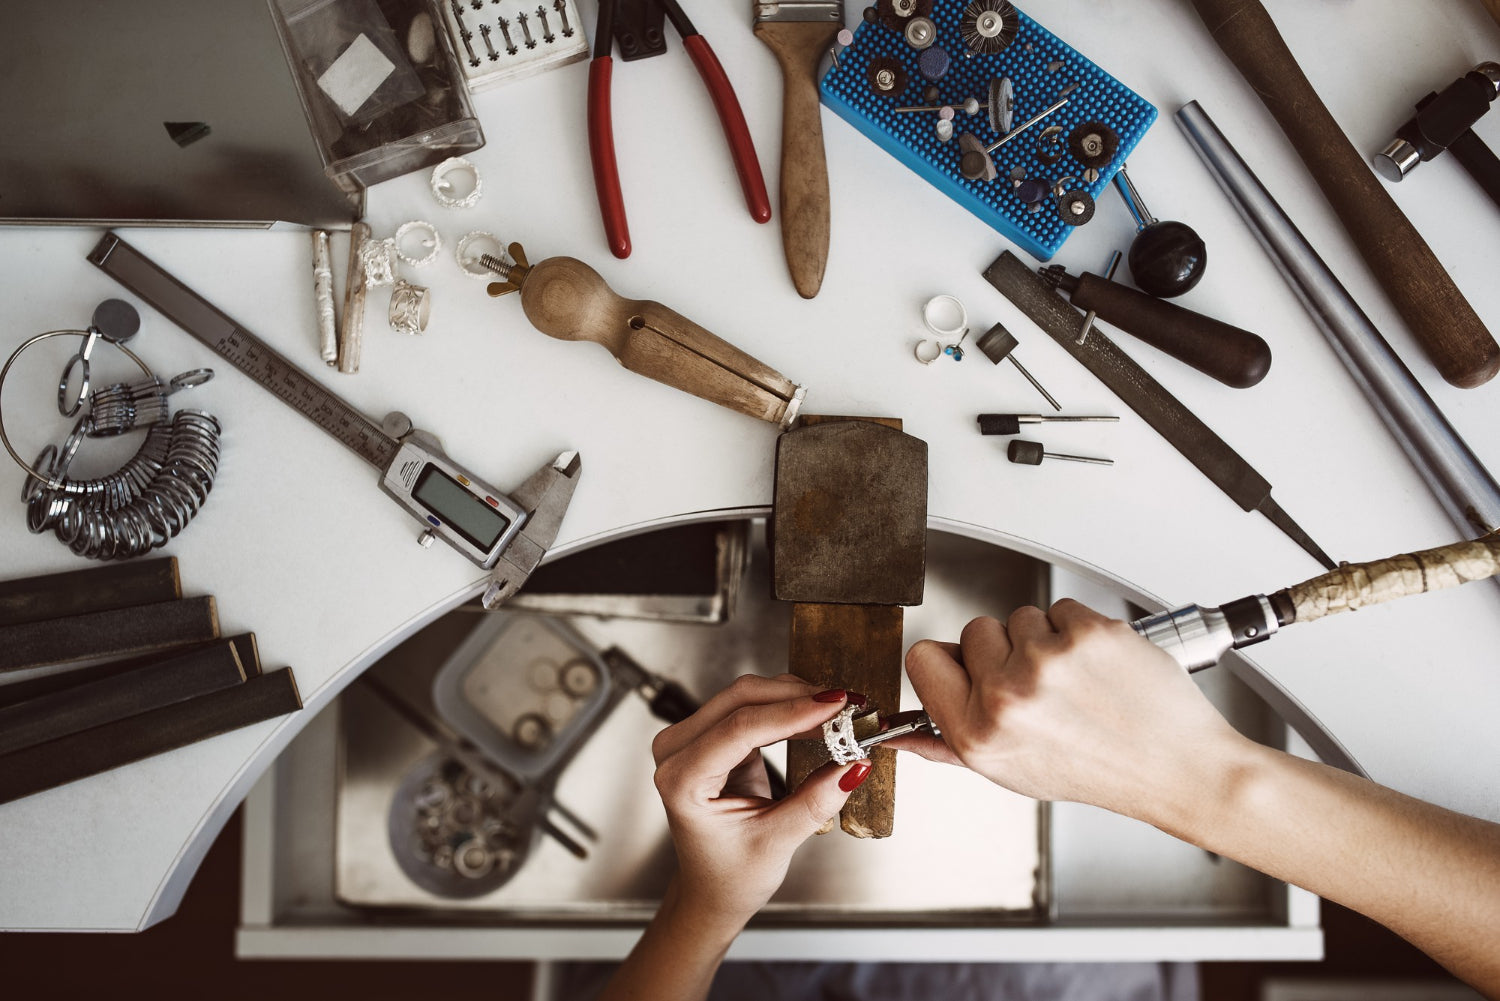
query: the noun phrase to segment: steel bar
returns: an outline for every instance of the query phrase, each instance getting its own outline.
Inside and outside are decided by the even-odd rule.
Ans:
[[[215,639],[220,635],[213,597],[194,597],[17,625],[0,627],[0,672],[10,671],[100,657],[117,657]]]
[[[6,754],[243,683],[246,676],[231,643],[222,641],[186,654],[168,657],[123,673],[40,696],[0,710],[0,755]]]
[[[1277,267],[1389,431],[1449,515],[1465,535],[1484,534],[1500,526],[1500,487],[1375,327],[1196,101],[1177,111],[1176,119],[1203,161]]]
[[[162,557],[0,582],[0,627],[171,600],[182,597],[176,558]]]
[[[4,803],[249,725],[282,716],[303,707],[291,669],[285,668],[248,679],[237,685],[0,756],[0,803]]]

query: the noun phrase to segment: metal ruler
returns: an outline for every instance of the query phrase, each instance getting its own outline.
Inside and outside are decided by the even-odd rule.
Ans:
[[[394,458],[401,445],[375,422],[322,385],[117,236],[108,232],[86,258],[253,380],[382,472]]]

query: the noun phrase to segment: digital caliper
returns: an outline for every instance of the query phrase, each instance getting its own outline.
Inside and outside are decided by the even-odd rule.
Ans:
[[[114,234],[107,233],[87,259],[255,381],[382,472],[380,487],[425,526],[418,540],[425,546],[438,537],[492,574],[481,600],[486,608],[494,607],[517,591],[554,541],[582,468],[578,452],[565,452],[539,470],[508,496],[447,456],[436,436],[416,429],[405,415],[395,411],[377,425]]]

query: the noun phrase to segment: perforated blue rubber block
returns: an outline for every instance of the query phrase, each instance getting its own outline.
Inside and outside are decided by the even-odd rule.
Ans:
[[[991,55],[970,53],[959,34],[959,21],[970,0],[936,0],[931,18],[937,27],[937,44],[949,53],[952,62],[945,76],[934,84],[942,94],[938,103],[955,105],[954,137],[944,144],[935,137],[936,112],[894,114],[895,107],[925,104],[920,98],[928,82],[918,70],[918,52],[909,46],[901,34],[878,23],[860,22],[851,45],[839,54],[839,65],[825,73],[820,86],[823,103],[885,150],[1029,254],[1044,261],[1054,256],[1075,228],[1063,222],[1050,195],[1035,213],[1015,194],[1010,176],[1013,167],[1023,166],[1028,177],[1056,180],[1070,174],[1079,180],[1067,187],[1085,189],[1098,201],[1120,166],[1157,117],[1157,109],[1020,11],[1017,37],[1003,52]],[[986,145],[1001,137],[990,130],[985,107],[991,78],[1004,76],[1012,81],[1015,99],[1014,125],[1020,125],[1055,102],[1058,92],[1071,83],[1079,83],[1068,104],[992,153],[998,177],[990,182],[968,180],[959,172],[959,133],[970,132]],[[1068,152],[1066,139],[1077,125],[1090,121],[1102,122],[1119,134],[1119,151],[1092,184],[1082,182],[1083,166]],[[894,57],[907,69],[906,91],[892,96],[873,93],[867,78],[872,58]],[[1062,159],[1049,167],[1037,158],[1037,143],[1045,127],[1061,125]],[[980,113],[968,117],[959,107],[968,96],[979,99]],[[1054,61],[1063,63],[1056,72],[1047,69]]]

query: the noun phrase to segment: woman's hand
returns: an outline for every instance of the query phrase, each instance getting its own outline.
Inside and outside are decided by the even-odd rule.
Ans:
[[[814,731],[844,708],[847,696],[842,690],[824,691],[789,674],[773,679],[745,675],[711,699],[693,716],[662,731],[654,740],[655,780],[666,810],[680,866],[675,903],[716,926],[734,925],[736,931],[762,907],[783,881],[795,849],[837,814],[851,791],[865,779],[870,767],[866,760],[840,767],[830,764],[810,775],[791,795],[778,803],[771,800],[761,747]]]
[[[891,744],[940,760],[959,761],[1001,785],[1039,799],[1086,802],[1159,823],[1168,819],[1156,812],[1193,796],[1199,770],[1232,756],[1245,741],[1234,732],[1186,674],[1168,655],[1140,637],[1126,623],[1109,618],[1066,598],[1044,613],[1036,607],[1018,608],[1004,625],[992,618],[976,618],[964,628],[958,645],[922,641],[907,652],[907,671],[922,703],[942,731],[944,739],[906,738]]]

